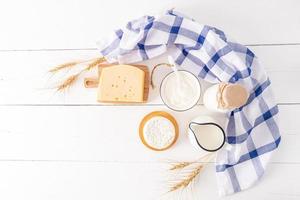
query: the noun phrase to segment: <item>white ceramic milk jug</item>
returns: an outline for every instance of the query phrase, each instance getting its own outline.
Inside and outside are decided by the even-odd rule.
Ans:
[[[199,154],[203,155],[208,154],[208,153],[217,151],[222,148],[225,143],[225,133],[222,127],[212,118],[208,116],[200,116],[194,119],[189,123],[188,132],[189,139],[192,145],[202,153]]]

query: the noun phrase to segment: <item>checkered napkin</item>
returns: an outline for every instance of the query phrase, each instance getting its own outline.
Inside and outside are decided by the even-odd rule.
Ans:
[[[278,108],[275,102],[270,85],[270,81],[265,73],[264,69],[260,67],[256,57],[248,48],[240,44],[230,41],[223,32],[213,27],[200,24],[189,18],[172,10],[160,16],[145,16],[133,21],[128,22],[127,26],[114,32],[111,37],[99,42],[100,52],[109,62],[131,63],[149,59],[162,54],[168,50],[168,52],[179,66],[194,73],[200,78],[212,83],[226,82],[243,84],[250,92],[250,96],[246,105],[229,113],[228,116],[228,124],[226,128],[226,147],[219,151],[216,158],[216,173],[220,195],[225,195],[235,193],[250,187],[262,177],[273,150],[277,148],[280,142],[280,136],[277,121]]]

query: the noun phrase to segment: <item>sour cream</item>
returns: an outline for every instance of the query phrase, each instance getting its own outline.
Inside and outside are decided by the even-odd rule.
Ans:
[[[200,98],[201,93],[201,89],[200,84],[198,78],[191,73],[187,71],[180,70],[180,71],[173,72],[167,75],[161,83],[160,92],[161,97],[164,103],[170,108],[177,111],[182,111],[187,110],[195,106],[199,100]]]

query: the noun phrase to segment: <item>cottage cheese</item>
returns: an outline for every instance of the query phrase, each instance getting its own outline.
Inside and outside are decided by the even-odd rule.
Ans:
[[[172,144],[175,138],[175,128],[172,122],[166,118],[165,117],[157,116],[159,117],[154,117],[150,119],[146,122],[144,127],[143,129],[143,133],[144,139],[148,145],[157,149],[162,149],[167,147]]]

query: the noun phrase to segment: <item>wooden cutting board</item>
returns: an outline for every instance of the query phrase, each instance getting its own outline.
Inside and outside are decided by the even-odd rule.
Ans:
[[[105,67],[109,67],[114,65],[116,64],[100,64],[98,67],[98,77],[89,77],[84,79],[84,84],[86,88],[98,88],[99,78],[101,74],[101,69]],[[131,65],[137,67],[145,72],[144,90],[143,101],[146,102],[148,101],[149,94],[150,76],[148,67],[144,65]],[[122,104],[122,102],[118,102],[118,104]],[[127,104],[131,102],[126,102]]]

